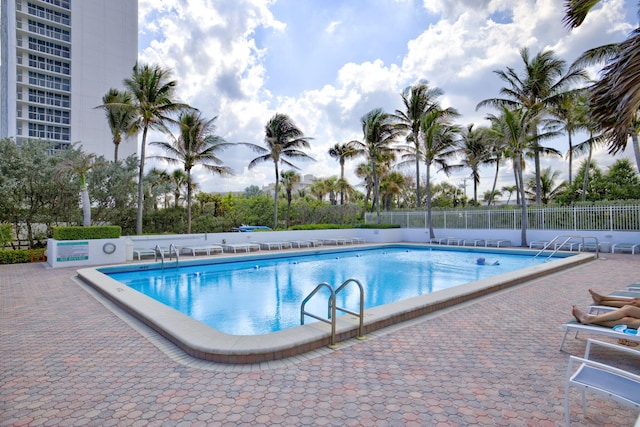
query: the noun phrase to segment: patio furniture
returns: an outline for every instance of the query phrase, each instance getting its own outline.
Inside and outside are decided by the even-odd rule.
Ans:
[[[626,243],[616,243],[611,246],[611,253],[615,253],[616,249],[618,249],[621,253],[626,251],[627,252],[632,252],[630,253],[635,255],[636,251],[640,252],[640,244]]]
[[[498,247],[511,246],[511,241],[506,239],[486,239],[485,242],[485,247],[488,247],[493,246]]]
[[[565,410],[565,425],[570,427],[569,394],[570,387],[575,387],[581,390],[582,398],[583,416],[587,418],[586,398],[584,393],[588,392],[611,399],[621,404],[640,410],[640,376],[619,368],[615,367],[589,359],[589,353],[592,345],[598,345],[613,350],[620,351],[640,357],[640,352],[631,348],[588,339],[584,357],[570,356],[566,375],[564,404]],[[574,372],[574,365],[579,366]]]
[[[625,339],[628,341],[640,342],[640,335],[633,335],[620,332],[608,327],[593,325],[585,325],[575,321],[571,321],[563,325],[564,330],[565,329],[559,350],[562,351],[568,332],[575,332],[575,338],[580,332],[589,334],[603,336],[615,339]]]
[[[215,252],[223,253],[223,247],[219,245],[203,245],[201,246],[191,246],[183,247],[182,250],[184,252],[190,252],[194,256],[199,252],[205,252],[207,256],[212,254],[210,253],[217,253]]]

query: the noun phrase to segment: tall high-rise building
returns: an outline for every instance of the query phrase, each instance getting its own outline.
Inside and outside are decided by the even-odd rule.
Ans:
[[[109,88],[123,88],[123,80],[130,76],[137,59],[138,25],[138,0],[0,0],[0,138],[13,137],[18,144],[27,139],[41,139],[54,142],[58,148],[78,142],[85,152],[104,156],[113,161],[114,151],[111,134],[103,109],[97,109]],[[118,157],[122,158],[137,152],[136,138],[130,138],[119,145]]]

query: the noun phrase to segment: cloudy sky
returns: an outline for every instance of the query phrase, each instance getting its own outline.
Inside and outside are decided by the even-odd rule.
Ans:
[[[569,31],[562,24],[561,1],[555,0],[252,0],[139,0],[139,56],[141,61],[172,68],[178,84],[177,97],[198,109],[208,118],[217,116],[217,134],[228,140],[263,144],[265,123],[276,113],[288,114],[307,136],[312,137],[310,154],[316,162],[297,162],[301,173],[323,178],[339,174],[339,164],[326,153],[335,144],[361,138],[360,117],[378,106],[391,113],[402,107],[400,92],[421,79],[445,91],[440,100],[444,106],[457,108],[461,115],[459,124],[486,124],[484,117],[493,111],[486,109],[476,111],[475,106],[483,99],[498,97],[502,83],[493,72],[510,66],[519,71],[523,68],[519,52],[525,45],[533,53],[552,48],[558,56],[570,63],[585,50],[607,43],[623,40],[637,24],[635,1],[605,0],[577,30]],[[251,185],[263,186],[274,181],[274,168],[272,162],[248,171],[247,165],[257,154],[246,148],[234,148],[220,153],[221,159],[236,172],[234,177],[220,178],[197,169],[195,178],[204,192],[240,191]],[[454,185],[463,185],[470,171],[463,171],[449,177],[437,172],[435,181],[447,180]],[[543,167],[551,166],[567,175],[567,163],[562,159],[544,159]],[[364,158],[347,161],[347,177],[352,184],[360,184],[352,171]],[[488,166],[482,173],[481,192],[489,189],[494,171]],[[501,185],[512,184],[511,168],[506,165],[501,173]],[[603,167],[615,160],[603,150],[596,157]],[[563,152],[567,151],[566,137],[549,144]],[[467,179],[467,195],[472,198],[471,181]],[[631,149],[621,155],[632,157]]]

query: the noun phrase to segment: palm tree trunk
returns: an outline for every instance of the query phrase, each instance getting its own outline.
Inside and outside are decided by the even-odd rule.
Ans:
[[[277,221],[278,203],[279,181],[279,169],[278,162],[276,161],[274,162],[275,166],[275,182],[274,203],[274,225],[273,229],[276,230],[277,228]]]
[[[433,239],[435,236],[432,224],[431,205],[431,199],[430,176],[430,165],[426,163],[426,192],[427,214],[427,221],[429,229],[429,233],[430,239]]]
[[[494,204],[494,200],[495,192],[497,184],[498,177],[500,164],[499,159],[496,159],[496,172],[494,176],[494,179],[490,196],[488,203],[488,205]]]
[[[418,139],[418,133],[414,131],[414,143],[416,146],[416,206],[418,209],[421,205],[420,194],[420,177],[419,166],[420,162]]]
[[[379,186],[377,174],[375,161],[372,158],[372,171],[374,187],[374,203],[376,207],[377,217],[377,224],[381,223],[380,211],[379,190]]]
[[[528,222],[527,209],[526,199],[524,191],[524,183],[522,173],[521,159],[518,157],[516,167],[517,179],[518,183],[517,185],[520,196],[521,202],[521,247],[527,247],[527,239],[526,234],[528,226]]]
[[[584,173],[583,180],[583,185],[581,201],[582,199],[583,203],[586,199],[587,188],[589,175],[590,173],[590,165],[592,156],[592,152],[593,148],[591,144],[589,144],[589,148],[587,160]]]
[[[148,128],[149,127],[145,126],[143,132],[141,147],[139,170],[138,179],[138,187],[137,196],[138,200],[136,220],[136,234],[141,235],[143,231],[143,203],[144,199],[143,192],[143,187],[144,169],[146,150],[146,143]]]
[[[571,186],[572,182],[572,167],[573,153],[572,136],[572,132],[568,132],[568,142],[569,148],[568,157],[569,155],[568,164],[569,169],[568,180],[568,185]]]
[[[80,191],[81,199],[83,214],[83,226],[91,226],[91,208],[88,189],[86,183],[83,184]]]
[[[191,234],[191,218],[192,199],[191,178],[191,173],[189,168],[187,171],[186,169],[187,177],[187,234]]]
[[[344,160],[345,159],[341,158],[340,163],[341,170],[341,174],[340,177],[342,183],[344,179]],[[340,205],[343,206],[344,204],[344,191],[342,187],[340,190]]]
[[[636,133],[631,133],[632,144],[636,162],[638,173],[640,173],[640,144],[638,138],[638,134]]]

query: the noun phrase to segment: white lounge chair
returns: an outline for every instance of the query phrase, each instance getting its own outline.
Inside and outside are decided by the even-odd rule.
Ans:
[[[585,393],[590,392],[613,400],[624,405],[640,410],[640,376],[619,368],[588,359],[591,345],[596,345],[617,350],[640,357],[640,352],[630,348],[588,339],[584,357],[570,356],[565,383],[565,425],[570,427],[569,398],[569,390],[571,386],[580,389],[582,396],[583,416],[587,418]],[[574,366],[579,364],[578,368],[574,371]]]
[[[563,325],[564,330],[565,329],[559,350],[562,351],[568,332],[575,332],[576,338],[579,332],[616,339],[625,339],[628,341],[640,342],[640,335],[632,335],[617,331],[607,327],[595,325],[586,325],[579,323],[576,321],[571,321]]]
[[[511,246],[511,241],[506,239],[486,239],[485,242],[485,247],[488,247],[493,246],[498,247]]]
[[[251,252],[252,249],[257,249],[255,250],[260,251],[260,244],[254,243],[238,243],[234,244],[222,244],[223,248],[229,252],[232,251],[236,254],[238,250],[242,250],[246,252]]]
[[[204,252],[208,255],[218,252],[223,253],[223,247],[219,245],[203,245],[201,246],[191,246],[183,247],[182,250],[184,252],[191,252],[192,255],[195,256],[197,252]]]
[[[611,252],[614,254],[617,248],[621,253],[626,251],[627,252],[632,252],[630,253],[635,255],[636,251],[640,252],[640,244],[626,243],[616,243],[611,246]]]
[[[133,250],[133,254],[136,255],[138,260],[142,260],[141,259],[142,256],[156,256],[157,252],[155,248],[134,248]],[[169,247],[161,247],[160,250],[162,251],[163,255],[169,255],[170,251]]]

